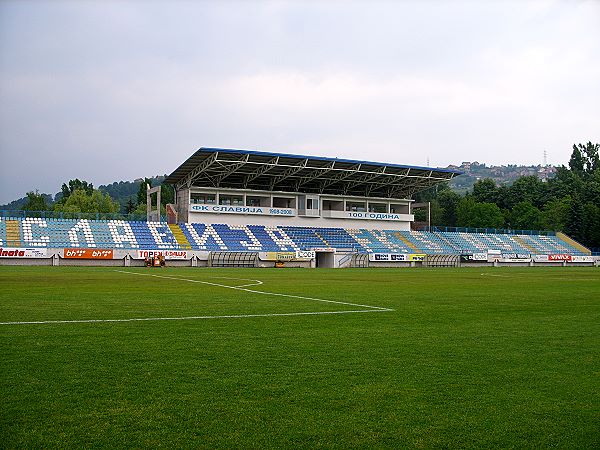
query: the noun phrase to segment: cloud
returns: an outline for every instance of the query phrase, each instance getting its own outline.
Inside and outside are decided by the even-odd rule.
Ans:
[[[600,35],[596,22],[600,9],[597,2],[376,2],[367,6],[361,2],[131,2],[97,3],[91,2],[2,2],[0,10],[0,202],[10,200],[32,189],[56,193],[61,183],[77,176],[97,184],[170,172],[200,146],[243,148],[387,161],[395,163],[445,165],[468,159],[491,163],[538,163],[546,149],[551,163],[566,163],[573,142],[599,141]]]

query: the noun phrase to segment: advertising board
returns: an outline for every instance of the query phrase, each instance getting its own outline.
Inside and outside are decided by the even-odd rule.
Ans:
[[[596,257],[588,255],[581,255],[579,256],[572,256],[572,262],[583,263],[591,263],[595,262],[596,258]]]
[[[137,250],[133,259],[142,259],[151,258],[156,256],[161,255],[167,260],[187,260],[191,259],[192,255],[190,251],[182,250],[164,250],[157,249],[153,250]]]
[[[424,261],[426,254],[410,254],[388,253],[369,253],[369,261],[378,262],[394,262],[417,261]]]
[[[369,261],[378,262],[388,262],[390,261],[395,262],[408,261],[409,254],[401,254],[375,253],[371,253],[367,256],[369,256]]]
[[[548,261],[572,261],[572,255],[568,254],[552,254],[548,255]]]
[[[85,248],[87,249],[75,248],[67,248],[63,250],[63,258],[68,259],[113,259],[113,249],[93,249]]]
[[[297,251],[295,252],[259,252],[259,259],[265,261],[306,261],[311,260],[315,258],[315,251]]]
[[[29,248],[15,248],[11,247],[9,248],[0,248],[0,257],[5,258],[47,258],[47,249]]]

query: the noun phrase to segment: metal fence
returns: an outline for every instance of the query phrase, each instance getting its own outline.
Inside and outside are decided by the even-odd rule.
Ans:
[[[485,228],[454,227],[431,226],[418,227],[417,231],[444,232],[459,232],[474,233],[497,234],[526,235],[541,235],[552,236],[556,235],[556,231],[542,230],[521,230],[507,229]]]

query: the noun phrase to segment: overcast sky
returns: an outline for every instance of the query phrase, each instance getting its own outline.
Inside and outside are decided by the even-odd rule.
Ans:
[[[600,142],[600,1],[392,1],[388,2],[308,1],[289,2],[233,1],[0,1],[0,204],[23,196],[30,189],[55,194],[62,183],[75,177],[99,184],[171,172],[200,147],[238,148],[409,164],[439,166],[477,160],[490,164],[540,164],[545,150],[550,164],[567,164],[573,142]]]

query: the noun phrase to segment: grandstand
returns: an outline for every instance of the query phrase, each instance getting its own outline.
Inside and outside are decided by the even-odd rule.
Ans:
[[[226,149],[200,148],[165,180],[176,187],[176,204],[170,207],[177,215],[170,222],[20,217],[0,217],[0,245],[9,248],[50,249],[104,249],[132,251],[261,252],[302,252],[350,254],[451,255],[479,255],[480,260],[498,259],[523,261],[536,255],[586,256],[590,251],[560,234],[501,233],[477,230],[411,230],[411,224],[414,220],[412,195],[416,192],[459,175],[457,171],[351,160]],[[335,267],[335,259],[329,258],[328,266]]]
[[[0,242],[8,247],[83,248],[103,248],[141,250],[167,249],[172,250],[245,251],[279,252],[324,249],[370,253],[376,252],[383,253],[462,254],[493,251],[522,254],[544,254],[565,253],[573,255],[587,254],[554,235],[494,234],[458,232],[444,232],[324,228],[288,226],[242,225],[187,223],[172,225],[163,222],[129,222],[121,220],[96,221],[83,219],[1,218],[0,223]],[[19,240],[9,239],[6,231],[10,222],[19,224]],[[177,234],[184,237],[176,239]]]

